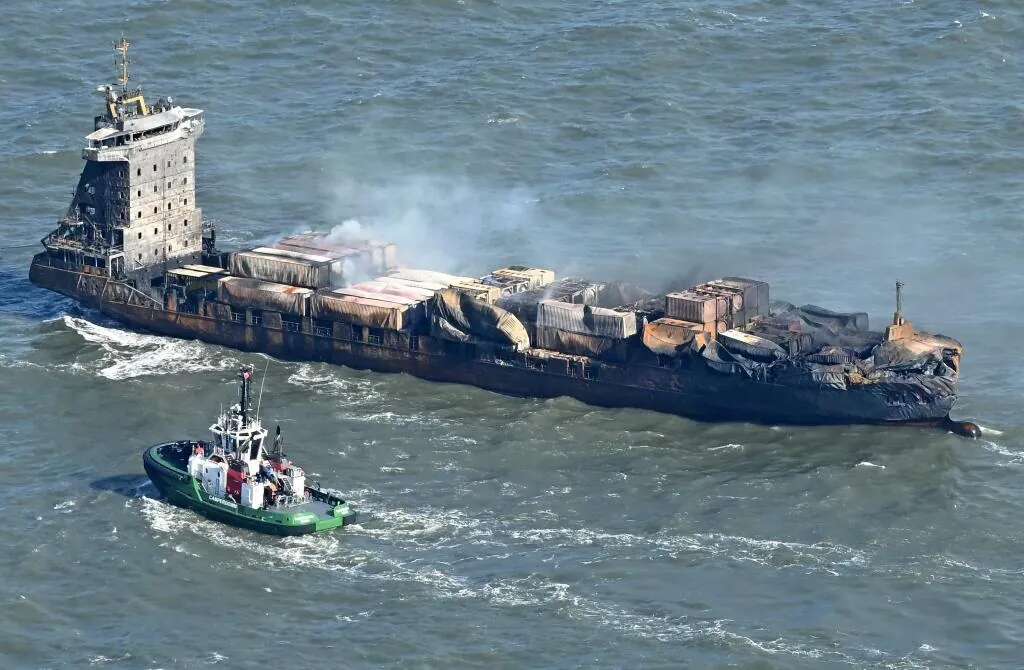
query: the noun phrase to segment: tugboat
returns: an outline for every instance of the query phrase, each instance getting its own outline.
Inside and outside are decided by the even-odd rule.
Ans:
[[[220,415],[210,428],[213,438],[212,442],[185,440],[154,445],[145,451],[143,461],[148,477],[169,502],[198,512],[206,517],[232,525],[274,535],[298,535],[331,530],[354,522],[356,515],[347,502],[321,489],[319,485],[307,486],[303,470],[289,460],[283,451],[279,426],[272,446],[268,452],[264,446],[269,432],[263,428],[257,413],[251,412],[251,391],[254,369],[248,364],[239,369],[238,402]]]

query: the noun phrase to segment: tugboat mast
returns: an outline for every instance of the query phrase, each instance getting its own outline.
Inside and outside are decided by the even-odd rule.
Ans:
[[[254,367],[250,365],[240,367],[239,406],[239,414],[241,418],[241,426],[244,427],[248,425],[248,415],[251,403],[251,385]]]

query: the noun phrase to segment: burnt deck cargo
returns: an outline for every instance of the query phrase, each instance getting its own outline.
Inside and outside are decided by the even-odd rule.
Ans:
[[[33,282],[80,301],[124,323],[162,335],[200,340],[247,351],[261,352],[287,359],[320,361],[381,372],[405,373],[429,380],[468,384],[505,394],[543,398],[569,396],[586,403],[606,407],[636,407],[703,420],[734,420],[798,425],[889,422],[938,423],[945,420],[956,400],[955,383],[948,384],[946,392],[922,397],[918,386],[897,381],[853,389],[805,388],[756,381],[744,376],[724,375],[697,364],[675,368],[662,367],[656,354],[648,364],[617,365],[578,357],[558,356],[544,350],[512,351],[453,342],[422,335],[391,332],[379,341],[370,341],[365,333],[344,327],[314,328],[311,318],[304,319],[298,327],[265,321],[254,326],[251,314],[172,312],[155,300],[104,277],[47,266],[45,253],[35,258],[30,275]]]

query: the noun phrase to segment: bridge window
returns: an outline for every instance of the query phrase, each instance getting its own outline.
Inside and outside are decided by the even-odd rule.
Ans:
[[[187,154],[183,156],[183,163],[188,163],[189,158]]]
[[[183,225],[186,226],[187,226],[189,222],[187,218],[186,218],[184,219],[183,220]]]
[[[138,232],[138,239],[141,240],[142,238],[142,232]]]
[[[137,196],[140,197],[141,197],[141,190],[140,188],[137,192]]]
[[[154,206],[153,211],[153,212],[155,215],[158,211],[158,207],[156,206]]]
[[[186,177],[184,177],[182,181],[183,184],[187,184],[188,182],[188,178]]]
[[[142,255],[140,252],[138,255],[138,260],[141,261],[142,259]]]
[[[155,164],[153,164],[153,171],[156,172],[157,170],[157,165]]]
[[[172,183],[173,182],[169,181],[167,183],[167,188],[171,188],[172,187]]]
[[[158,228],[154,227],[154,235],[157,235],[158,233]]]
[[[169,201],[167,204],[167,209],[170,210],[171,208],[171,204]]]
[[[186,197],[183,201],[183,203],[186,207],[188,204],[188,200]]]
[[[141,176],[141,168],[137,168],[137,176]]]
[[[142,215],[142,214],[141,210],[137,212],[137,218],[141,219]]]
[[[172,224],[169,223],[167,226],[168,231],[171,231],[172,229]]]

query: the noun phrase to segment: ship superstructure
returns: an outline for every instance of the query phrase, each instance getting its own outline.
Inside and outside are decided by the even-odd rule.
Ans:
[[[103,112],[94,118],[94,130],[86,136],[82,156],[86,162],[69,208],[56,229],[42,241],[53,263],[72,268],[91,268],[90,272],[118,280],[130,279],[142,286],[160,275],[164,269],[201,261],[203,250],[203,218],[196,201],[195,178],[195,145],[204,128],[203,110],[179,106],[169,97],[147,102],[141,87],[130,87],[129,42],[122,38],[115,46],[118,74],[117,85],[102,85],[97,90],[103,97]]]
[[[919,331],[903,316],[900,284],[893,322],[883,331],[870,331],[867,315],[771,301],[768,282],[738,277],[722,277],[657,295],[618,282],[556,277],[554,270],[514,265],[471,277],[399,266],[394,245],[313,233],[296,235],[250,249],[221,253],[195,201],[195,143],[203,128],[203,111],[160,100],[150,108],[139,88],[128,88],[127,41],[118,42],[119,88],[102,86],[105,107],[83,153],[86,163],[71,208],[33,260],[29,276],[34,283],[77,299],[137,328],[300,360],[313,360],[472,385],[517,396],[570,396],[595,405],[644,408],[701,419],[806,424],[849,423],[942,423],[956,401],[963,346],[954,339]]]

